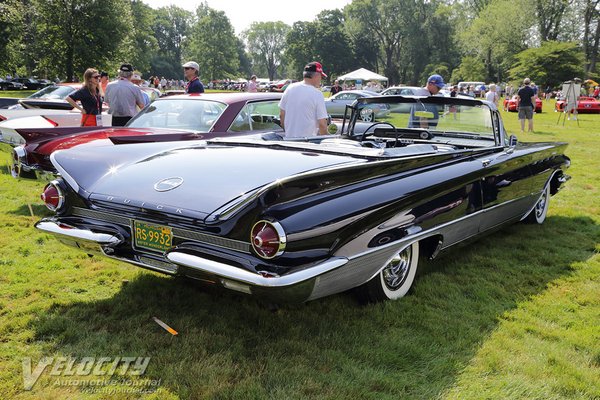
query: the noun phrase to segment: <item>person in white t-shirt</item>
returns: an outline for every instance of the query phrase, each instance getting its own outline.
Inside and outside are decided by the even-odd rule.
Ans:
[[[284,129],[286,138],[305,137],[309,137],[327,134],[327,119],[328,115],[326,109],[323,95],[319,89],[321,84],[321,77],[328,77],[323,71],[322,65],[318,62],[311,62],[304,67],[303,77],[303,81],[291,84],[285,91],[279,104],[281,123]]]
[[[497,86],[494,84],[490,84],[489,89],[489,90],[485,95],[486,100],[494,105],[494,109],[498,110],[497,109],[498,101],[499,100],[499,96],[497,92]]]

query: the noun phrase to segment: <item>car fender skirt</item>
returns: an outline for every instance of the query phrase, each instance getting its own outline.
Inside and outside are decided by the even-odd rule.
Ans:
[[[43,219],[35,224],[35,227],[40,230],[45,232],[50,233],[79,242],[85,242],[95,244],[102,246],[114,247],[124,242],[123,237],[117,233],[112,234],[108,233],[104,233],[94,232],[88,229],[81,229],[63,223],[59,223],[55,221]]]
[[[237,282],[248,284],[252,287],[269,288],[280,288],[289,287],[312,280],[321,275],[336,269],[346,264],[349,260],[345,258],[331,258],[321,263],[308,268],[281,276],[265,276],[230,265],[200,257],[195,255],[178,251],[172,251],[166,253],[166,258],[172,263],[217,276]]]

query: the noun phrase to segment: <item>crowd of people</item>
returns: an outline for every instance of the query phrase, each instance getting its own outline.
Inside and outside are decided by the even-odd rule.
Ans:
[[[108,104],[108,113],[112,115],[112,126],[124,126],[140,110],[150,103],[149,96],[139,86],[151,86],[160,90],[182,89],[186,93],[204,93],[204,86],[199,78],[199,64],[191,60],[182,65],[186,83],[182,80],[168,79],[156,76],[150,77],[148,81],[143,80],[130,64],[122,64],[118,71],[118,78],[110,83],[108,73],[89,68],[83,74],[84,81],[82,87],[67,98],[68,102],[82,112],[81,126],[101,126],[102,103]],[[321,90],[321,78],[327,77],[320,62],[314,61],[304,67],[302,81],[289,84],[280,102],[280,118],[283,128],[292,137],[300,137],[327,134],[327,114]],[[526,120],[529,132],[534,132],[533,115],[535,111],[535,100],[539,97],[548,99],[551,93],[557,95],[549,87],[543,92],[527,77],[520,88],[515,88],[510,84],[501,87],[495,84],[485,85],[451,86],[449,95],[453,97],[460,95],[484,98],[497,109],[502,94],[508,98],[516,95],[518,103],[518,118],[524,133]],[[441,75],[435,74],[429,77],[425,86],[416,95],[435,96],[448,89]],[[249,92],[258,92],[257,76],[253,74],[242,90]],[[349,88],[336,79],[330,89],[332,95]],[[421,127],[424,122],[411,115],[408,120],[415,127]],[[364,89],[375,91],[379,90],[375,83],[368,82]],[[600,87],[596,85],[592,97],[600,98]],[[456,116],[456,110],[451,109],[445,114],[452,113]]]
[[[148,83],[136,72],[131,64],[125,63],[119,67],[117,79],[111,82],[107,72],[100,72],[94,68],[88,68],[83,75],[84,82],[81,88],[68,96],[65,100],[82,112],[81,126],[102,126],[102,118],[103,104],[108,104],[108,112],[112,117],[112,126],[123,126],[151,101],[148,94],[141,90],[141,86],[154,85],[156,89],[165,88],[173,88],[174,80],[168,81],[164,78],[152,77]],[[187,84],[177,83],[186,93],[204,93],[204,87],[199,78],[199,65],[192,60],[182,65],[183,71]]]

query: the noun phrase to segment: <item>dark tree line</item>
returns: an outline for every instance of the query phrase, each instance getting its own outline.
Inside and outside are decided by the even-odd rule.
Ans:
[[[577,76],[598,79],[598,50],[600,39],[600,0],[413,0],[354,0],[343,9],[322,11],[312,22],[296,22],[291,27],[281,22],[255,22],[237,37],[227,15],[203,3],[193,13],[176,6],[153,9],[138,0],[0,0],[0,74],[14,73],[67,80],[79,76],[90,66],[114,72],[120,63],[128,61],[146,76],[181,77],[181,63],[191,59],[200,63],[202,80],[247,78],[252,74],[271,79],[299,77],[302,66],[312,60],[320,60],[331,78],[361,67],[386,75],[392,83],[420,84],[431,73],[441,73],[448,81],[469,80],[502,81],[519,79],[531,69],[532,79],[546,79],[548,83]],[[543,67],[527,64],[532,60],[543,60]],[[543,70],[552,70],[552,76],[543,77]]]

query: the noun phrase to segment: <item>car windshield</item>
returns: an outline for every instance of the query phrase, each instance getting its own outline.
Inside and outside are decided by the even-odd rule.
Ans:
[[[211,128],[227,107],[226,104],[214,101],[195,99],[165,99],[155,101],[141,112],[127,124],[128,127],[139,128],[165,128],[189,130],[197,132],[209,132]]]
[[[28,98],[33,99],[64,99],[76,89],[70,86],[64,86],[52,85],[54,86],[49,86],[38,91],[29,96]]]
[[[381,97],[358,100],[354,123],[354,131],[358,134],[362,134],[358,126],[363,126],[367,123],[373,125],[369,132],[377,131],[402,136],[402,132],[420,132],[429,134],[441,141],[453,140],[477,141],[477,146],[493,146],[495,142],[495,131],[498,127],[499,122],[493,123],[495,117],[486,103],[464,99],[444,97],[420,97],[402,98],[394,96],[383,96]]]

